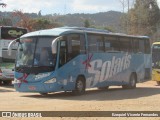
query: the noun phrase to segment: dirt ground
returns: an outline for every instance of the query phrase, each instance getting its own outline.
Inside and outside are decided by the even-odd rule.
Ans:
[[[63,93],[52,93],[47,96],[41,96],[40,94],[36,93],[20,93],[15,91],[13,87],[14,86],[0,86],[0,111],[160,111],[160,86],[156,86],[156,82],[152,81],[149,81],[149,82],[137,84],[137,89],[123,89],[120,87],[110,87],[109,90],[102,91],[95,89],[89,89],[84,95],[80,96],[73,96],[71,95],[73,94],[61,92]],[[78,119],[76,120],[83,119],[83,120],[90,119],[98,120],[101,119],[108,119],[112,120],[112,119],[116,120],[129,119],[127,118],[74,118],[65,118],[61,117],[63,118],[41,118],[44,119],[50,120],[61,119]],[[144,119],[149,119],[147,120],[153,119],[160,120],[160,118],[128,118],[131,119],[141,120]],[[17,118],[17,120],[23,120],[26,118]],[[7,120],[11,120],[11,118],[4,118]],[[33,118],[28,119],[31,120],[35,118]],[[1,117],[0,120],[2,119]]]

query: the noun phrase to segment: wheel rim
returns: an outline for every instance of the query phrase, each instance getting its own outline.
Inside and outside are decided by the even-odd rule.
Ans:
[[[84,87],[83,83],[80,79],[77,83],[77,89],[78,91],[82,91]]]

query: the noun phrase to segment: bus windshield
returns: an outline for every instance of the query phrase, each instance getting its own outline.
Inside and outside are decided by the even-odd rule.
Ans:
[[[22,38],[20,41],[18,48],[18,50],[16,62],[16,68],[21,68],[23,67],[33,69],[41,67],[42,69],[42,72],[48,71],[49,70],[50,72],[49,68],[53,68],[51,69],[52,71],[55,67],[56,59],[56,55],[53,55],[52,52],[51,44],[55,37],[29,37],[27,38]],[[44,71],[43,69],[44,67],[45,69]]]
[[[160,52],[160,44],[157,44],[153,45],[152,51],[155,52]]]
[[[18,45],[19,44],[14,44],[16,45],[12,46],[11,50],[12,48],[12,54],[10,55],[8,55],[7,50],[8,50],[8,46],[11,41],[18,38],[23,35],[27,33],[27,29],[23,28],[8,26],[0,26],[0,62],[3,63],[1,62],[6,63],[15,63],[15,58]]]
[[[154,68],[158,68],[159,70],[160,66],[160,44],[155,44],[154,46],[153,44],[152,51],[152,60],[153,66]]]

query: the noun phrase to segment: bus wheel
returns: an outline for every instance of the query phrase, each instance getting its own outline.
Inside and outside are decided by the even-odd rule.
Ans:
[[[83,77],[78,77],[78,78],[76,82],[75,90],[74,90],[71,92],[75,95],[81,95],[85,93],[85,89],[86,85],[85,87],[85,81]]]
[[[2,86],[2,81],[0,79],[0,86]]]
[[[157,81],[157,84],[160,85],[160,81]]]
[[[129,84],[127,85],[123,85],[121,86],[125,89],[132,89],[136,88],[137,79],[136,78],[135,74],[131,74]]]
[[[108,86],[104,87],[98,87],[99,90],[106,90],[110,87]]]

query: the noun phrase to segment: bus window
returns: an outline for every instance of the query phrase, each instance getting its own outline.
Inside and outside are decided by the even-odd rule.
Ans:
[[[140,53],[145,53],[145,41],[143,40],[139,40],[139,46],[140,50],[139,48],[140,52],[139,50]]]
[[[85,40],[84,35],[78,34],[71,34],[62,38],[65,40],[60,41],[60,53],[59,66],[61,66],[68,62],[69,61],[77,56],[82,53],[85,53]]]
[[[89,34],[88,37],[88,42],[89,52],[104,52],[104,43],[103,36],[94,34]]]
[[[97,40],[98,45],[97,43],[98,48],[98,52],[104,52],[105,50],[104,45],[104,41],[103,36],[99,36]]]
[[[150,51],[149,45],[150,46],[148,42],[147,44],[145,43],[145,40],[142,39],[139,39],[137,38],[136,40],[135,38],[133,39],[133,46],[132,47],[133,47],[134,53],[145,53],[146,50],[146,47],[147,47],[147,48]],[[146,46],[145,45],[146,45]]]
[[[120,43],[117,38],[116,36],[106,36],[108,37],[104,37],[105,46],[105,50],[106,52],[110,52],[111,51],[112,52],[121,50],[118,48],[120,47]]]
[[[90,35],[92,34],[88,35],[88,46],[89,52],[97,52],[97,37],[96,39],[95,35]]]
[[[145,40],[145,52],[146,54],[150,54],[151,52],[150,45],[150,41],[149,40]]]
[[[133,52],[136,53],[140,52],[139,43],[140,42],[136,39],[133,39],[133,45],[132,43]]]
[[[86,53],[85,52],[85,39],[84,35],[78,34],[71,34],[73,35],[69,35],[68,38],[68,54],[70,58],[69,59],[69,60],[72,59],[80,54]]]
[[[124,39],[124,37],[122,38],[121,36],[120,41],[120,51],[127,52],[132,52],[131,45],[131,40],[129,38],[125,37]]]
[[[68,50],[70,57],[71,60],[73,58],[80,54],[80,36],[78,35],[71,35],[68,37],[69,47],[68,45]]]
[[[84,35],[80,35],[80,53],[82,54],[86,53],[86,47],[85,36]]]
[[[60,46],[59,59],[59,67],[63,66],[66,62],[67,63],[68,56],[67,55],[68,51],[67,53],[68,49],[67,51],[67,39],[65,40],[65,39],[59,42]],[[66,38],[65,36],[64,38]]]
[[[37,65],[40,66],[51,66],[56,64],[54,63],[52,63],[56,61],[54,60],[53,59],[53,55],[51,51],[51,48],[49,47],[52,42],[54,38],[55,37],[39,37],[37,40],[35,53],[34,57],[35,55],[34,65],[37,66]]]

